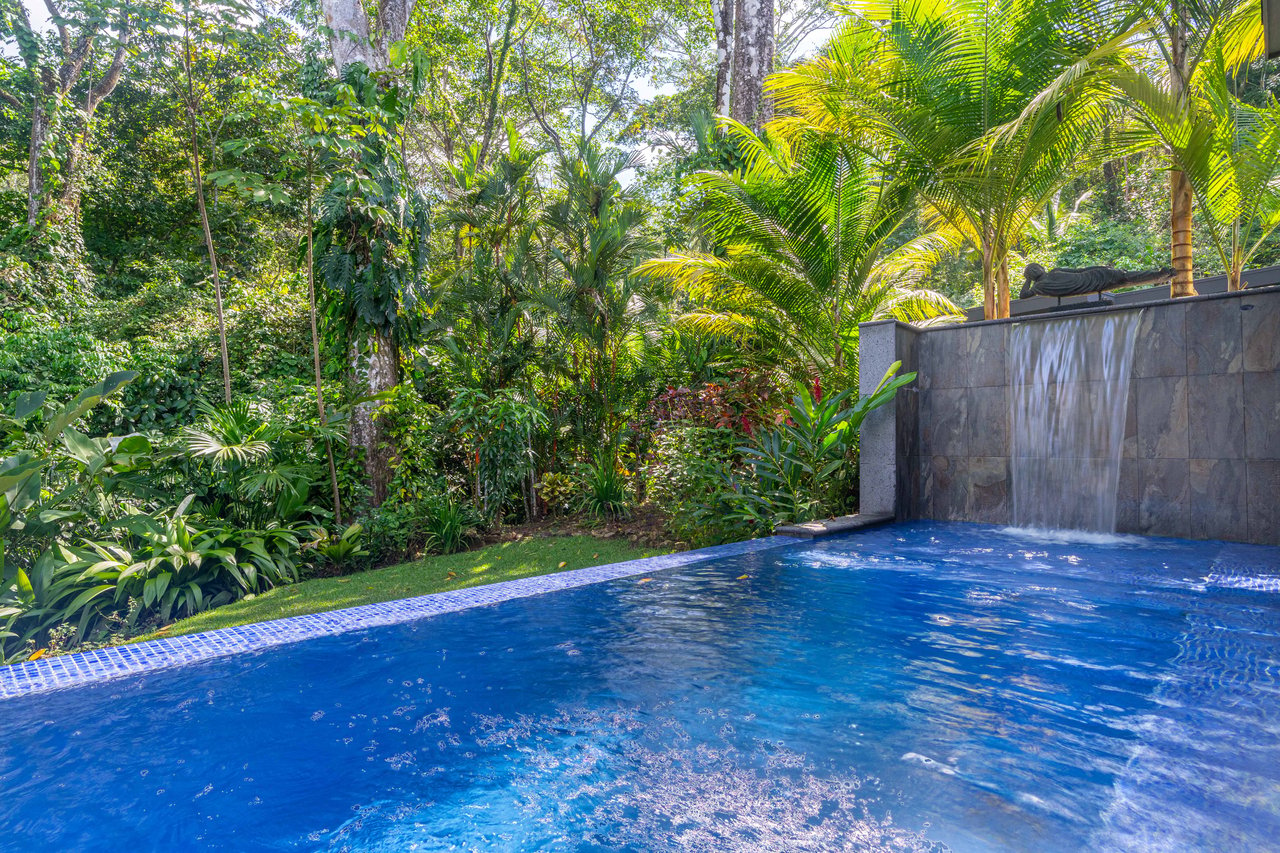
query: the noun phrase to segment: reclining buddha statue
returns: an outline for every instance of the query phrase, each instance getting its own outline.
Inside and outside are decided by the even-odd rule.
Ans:
[[[1061,297],[1100,293],[1124,287],[1155,284],[1172,279],[1173,270],[1168,268],[1144,271],[1127,271],[1104,266],[1093,266],[1081,268],[1056,268],[1046,271],[1042,264],[1032,263],[1025,268],[1025,282],[1018,298],[1025,299],[1034,295]],[[1110,302],[1111,298],[1103,297],[1103,301]]]

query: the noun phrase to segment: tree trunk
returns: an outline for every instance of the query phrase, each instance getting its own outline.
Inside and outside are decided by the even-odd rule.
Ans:
[[[1190,182],[1182,171],[1174,170],[1170,172],[1171,234],[1172,267],[1175,273],[1171,283],[1171,295],[1176,298],[1195,295],[1192,249],[1193,200]],[[1189,99],[1190,67],[1188,44],[1188,17],[1184,2],[1174,2],[1171,19],[1169,63],[1169,82],[1171,93],[1180,106],[1185,107]]]
[[[352,444],[365,450],[364,468],[372,490],[372,505],[377,506],[385,500],[392,472],[392,451],[387,440],[383,423],[374,416],[381,401],[371,401],[358,404],[351,415],[351,436]],[[392,339],[375,330],[368,330],[363,352],[358,343],[353,346],[352,369],[362,389],[371,395],[392,390],[398,383],[398,354]]]
[[[711,8],[716,32],[717,70],[713,112],[717,115],[729,115],[731,108],[731,85],[734,54],[734,22],[735,0],[711,0]]]
[[[322,428],[326,425],[323,386],[314,279],[314,255],[313,236],[314,226],[312,206],[312,152],[308,151],[307,215],[307,271],[310,325],[316,398],[319,423]],[[326,436],[325,441],[326,453],[331,483],[335,522],[341,524],[342,512],[336,468],[331,440]]]
[[[359,0],[321,0],[321,9],[330,32],[330,45],[335,67],[340,75],[347,64],[362,62],[373,71],[387,68],[389,47],[393,44],[404,39],[416,0],[378,0],[376,14],[376,32],[371,24],[366,5]]]
[[[381,70],[387,67],[389,46],[404,37],[416,0],[379,0],[376,13],[377,31],[372,28],[366,7],[361,0],[321,0],[321,8],[331,33],[330,44],[335,66],[340,75],[348,64],[361,61],[372,70]],[[380,404],[375,401],[358,404],[351,415],[351,443],[365,450],[365,473],[371,487],[373,505],[380,505],[385,499],[392,471],[392,453],[382,425],[374,416]],[[352,371],[362,390],[369,396],[393,389],[398,382],[399,358],[393,339],[375,329],[366,329],[365,352],[360,352],[360,342],[353,342]]]
[[[1006,318],[1010,316],[1010,298],[1008,252],[1003,255],[996,276],[996,317],[1001,318]]]
[[[512,0],[510,5],[497,66],[492,81],[482,142],[476,165],[477,172],[483,168],[487,158],[494,131],[501,88],[511,45],[513,31],[518,17],[519,7],[517,0]]]
[[[772,100],[764,95],[764,81],[772,71],[774,40],[774,13],[772,0],[738,0],[734,13],[735,39],[732,62],[731,117],[758,132],[773,115]]]
[[[1170,293],[1174,298],[1193,296],[1197,294],[1194,284],[1194,275],[1192,253],[1193,198],[1190,184],[1183,171],[1170,171],[1172,265],[1174,272]]]
[[[38,86],[32,114],[29,150],[28,179],[27,225],[33,232],[37,227],[41,218],[45,193],[43,162],[51,131],[51,127],[44,94]]]
[[[368,12],[359,0],[321,0],[321,9],[330,33],[330,45],[335,67],[340,76],[346,66],[355,62],[362,62],[371,69],[384,67],[385,61],[377,62],[378,53],[373,49]]]
[[[998,318],[994,275],[994,264],[993,259],[994,249],[990,239],[984,235],[981,248],[982,252],[983,295],[984,319],[989,320]]]
[[[192,176],[215,292],[215,305],[219,339],[224,395],[225,401],[229,403],[231,399],[231,391],[228,352],[221,285],[216,253],[211,232],[202,183],[202,174],[198,138],[194,115],[190,115],[190,133]]]

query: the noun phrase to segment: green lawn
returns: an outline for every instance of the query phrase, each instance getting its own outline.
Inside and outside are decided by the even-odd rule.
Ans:
[[[500,543],[461,554],[428,557],[421,560],[343,577],[316,579],[277,588],[263,594],[187,618],[137,640],[178,635],[439,592],[656,555],[664,550],[641,550],[621,540],[602,540],[587,536],[561,536]]]

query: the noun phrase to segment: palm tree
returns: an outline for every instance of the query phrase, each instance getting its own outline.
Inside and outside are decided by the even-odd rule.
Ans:
[[[455,263],[443,269],[438,305],[424,335],[442,347],[466,387],[476,387],[489,394],[514,383],[535,356],[535,331],[530,311],[533,295],[540,289],[545,261],[535,234],[540,192],[535,176],[536,166],[545,152],[525,147],[513,127],[508,128],[508,150],[494,160],[489,169],[479,167],[480,144],[472,147],[457,165],[451,166],[440,223],[455,230]]]
[[[994,0],[982,3],[902,1],[887,3],[854,2],[850,18],[821,56],[774,77],[772,83],[779,109],[794,113],[794,122],[858,138],[873,135],[894,173],[918,184],[929,215],[981,253],[985,315],[989,318],[1009,316],[1009,255],[1029,223],[1067,182],[1095,162],[1113,106],[1085,85],[1063,87],[1054,101],[1038,103],[1035,96],[1083,59],[1096,63],[1114,61],[1125,41],[1125,26],[1091,5],[1055,0]]]
[[[1224,36],[1230,42],[1233,64],[1241,64],[1262,55],[1262,9],[1258,0],[1174,0],[1168,3],[1140,3],[1153,16],[1152,29],[1165,66],[1161,88],[1168,106],[1185,115],[1190,112],[1200,64],[1211,51],[1210,45],[1221,42]],[[1193,196],[1197,194],[1190,174],[1180,167],[1177,154],[1171,145],[1169,151],[1173,165],[1170,171],[1171,237],[1174,276],[1170,290],[1174,297],[1195,295],[1192,253]]]
[[[740,172],[705,171],[690,177],[693,188],[702,194],[701,224],[718,250],[681,252],[642,264],[640,273],[670,281],[699,305],[681,320],[706,332],[731,336],[756,346],[764,359],[781,365],[798,382],[820,377],[836,388],[854,387],[858,323],[879,319],[921,321],[957,314],[959,309],[945,297],[931,290],[901,287],[877,273],[887,245],[909,211],[914,187],[879,170],[869,157],[834,135],[813,133],[790,142],[759,138],[743,125],[731,123],[726,128],[744,154],[747,166]]]
[[[1132,70],[1115,76],[1117,87],[1135,104],[1140,124],[1139,135],[1153,145],[1164,145],[1172,173],[1184,175],[1223,267],[1228,271],[1228,290],[1241,290],[1243,267],[1280,223],[1280,103],[1273,99],[1263,107],[1249,106],[1234,95],[1228,87],[1230,61],[1223,42],[1211,43],[1184,97]]]
[[[545,220],[555,231],[562,245],[552,248],[551,255],[566,274],[561,286],[547,289],[539,299],[559,321],[553,331],[561,334],[561,369],[572,371],[571,381],[578,385],[580,399],[587,403],[585,423],[579,423],[582,437],[611,452],[621,425],[624,398],[644,361],[643,356],[655,315],[655,307],[633,274],[637,264],[655,251],[655,244],[643,227],[647,212],[633,191],[623,187],[618,177],[638,164],[637,156],[603,149],[589,141],[581,145],[578,157],[561,164],[559,178],[566,195],[546,211]]]

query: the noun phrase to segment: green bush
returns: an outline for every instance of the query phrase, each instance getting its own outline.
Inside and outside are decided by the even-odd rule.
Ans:
[[[736,475],[734,487],[729,497],[733,517],[762,535],[781,523],[800,523],[845,513],[856,506],[857,467],[855,454],[858,434],[867,413],[891,401],[899,388],[914,380],[915,373],[894,377],[901,363],[895,361],[872,394],[855,399],[851,390],[817,399],[802,385],[786,410],[787,418],[774,429],[758,432],[751,445],[738,448],[748,466]]]
[[[545,502],[549,515],[561,515],[569,512],[579,503],[580,483],[571,475],[566,473],[548,472],[542,475],[536,487],[537,494]]]
[[[606,450],[601,453],[594,462],[584,465],[582,469],[582,488],[585,493],[581,498],[580,507],[586,513],[596,518],[626,518],[629,514],[629,504],[626,474],[621,470],[614,454]]]
[[[453,554],[465,548],[474,528],[480,521],[480,517],[468,503],[458,499],[451,490],[424,500],[422,513],[424,551],[435,554]]]
[[[388,563],[412,558],[423,552],[438,553],[453,553],[463,549],[473,530],[482,520],[478,512],[441,479],[421,487],[412,494],[395,494],[376,509],[370,512],[367,523],[371,553],[376,563]]]
[[[732,491],[732,471],[739,465],[737,448],[744,438],[743,434],[728,428],[709,427],[685,421],[671,421],[664,424],[655,438],[649,461],[644,470],[649,500],[666,514],[668,531],[677,538],[696,547],[743,539],[749,532],[732,517],[727,495]]]
[[[163,622],[297,580],[304,560],[303,534],[312,526],[300,510],[308,486],[291,454],[314,442],[315,433],[259,418],[245,407],[208,408],[206,424],[189,432],[184,443],[154,442],[146,436],[91,437],[78,429],[101,402],[116,399],[136,374],[123,371],[83,391],[66,404],[49,403],[44,392],[20,394],[0,423],[7,455],[0,459],[0,659],[19,660],[55,641],[62,649],[112,631],[130,632],[145,623]],[[199,478],[201,459],[210,460],[209,480],[217,480],[226,501],[208,500],[198,506],[192,494],[176,507],[167,502],[180,486]],[[219,516],[226,503],[236,505],[238,512]]]

